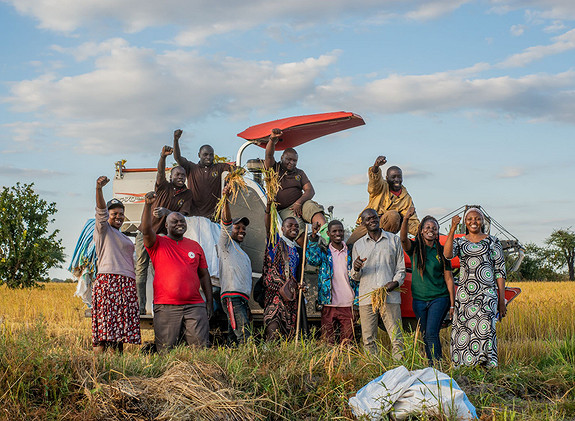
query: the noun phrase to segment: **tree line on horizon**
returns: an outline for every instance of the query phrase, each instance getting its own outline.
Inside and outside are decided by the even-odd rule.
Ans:
[[[33,190],[34,183],[28,184],[17,183],[14,187],[3,187],[0,196],[0,285],[5,285],[11,289],[37,287],[39,282],[49,282],[48,272],[51,268],[60,267],[65,258],[62,240],[58,238],[59,230],[50,230],[49,225],[54,222],[53,215],[57,212],[56,203],[48,203]],[[569,227],[554,230],[541,247],[531,242],[525,246],[525,257],[518,271],[507,276],[509,281],[575,281],[574,265],[575,255],[575,232]],[[508,258],[508,267],[514,263]]]

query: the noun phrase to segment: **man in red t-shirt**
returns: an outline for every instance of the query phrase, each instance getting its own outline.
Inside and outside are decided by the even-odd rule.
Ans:
[[[185,186],[186,178],[186,171],[181,167],[177,166],[173,167],[170,173],[170,181],[167,181],[165,172],[167,156],[171,155],[173,151],[171,147],[166,145],[162,149],[159,159],[155,186],[156,198],[153,207],[152,227],[156,234],[166,234],[165,220],[168,214],[173,211],[179,212],[185,215],[190,215],[192,204],[192,192]],[[138,294],[140,313],[141,315],[146,314],[146,303],[147,299],[146,294],[148,271],[150,258],[144,246],[142,232],[138,231],[135,242],[136,244],[136,259],[135,263],[136,283]]]
[[[167,236],[157,236],[152,227],[152,205],[157,197],[155,192],[146,193],[141,226],[144,243],[155,269],[153,285],[154,289],[154,328],[156,347],[158,351],[175,347],[182,330],[187,343],[191,345],[207,346],[209,341],[209,319],[213,312],[212,289],[208,267],[203,250],[197,242],[184,237],[187,227],[185,216],[177,212],[171,212],[166,219]],[[200,292],[200,286],[205,296],[205,301]]]

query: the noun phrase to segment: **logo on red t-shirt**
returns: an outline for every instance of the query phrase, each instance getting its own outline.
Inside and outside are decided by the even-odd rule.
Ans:
[[[193,260],[195,257],[195,253],[191,251],[188,253],[188,256],[191,257],[189,258]]]

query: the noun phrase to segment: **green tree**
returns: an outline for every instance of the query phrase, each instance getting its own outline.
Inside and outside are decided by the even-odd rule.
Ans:
[[[55,203],[48,203],[33,191],[33,184],[22,184],[18,183],[13,187],[4,187],[0,195],[0,285],[5,284],[10,288],[23,288],[35,286],[41,281],[48,281],[48,270],[53,267],[59,267],[64,260],[63,246],[60,239],[55,238],[60,230],[54,230],[50,235],[48,225],[55,220],[51,217],[57,212]]]
[[[551,263],[548,258],[548,250],[533,243],[530,243],[525,245],[525,256],[519,269],[519,280],[543,281],[559,281],[563,276],[557,272],[557,266]],[[518,280],[518,279],[509,279],[512,280]]]
[[[566,267],[568,272],[568,276],[571,281],[575,280],[574,266],[575,256],[575,233],[569,229],[559,229],[553,231],[551,235],[545,240],[547,247],[547,252],[548,258],[560,268]]]

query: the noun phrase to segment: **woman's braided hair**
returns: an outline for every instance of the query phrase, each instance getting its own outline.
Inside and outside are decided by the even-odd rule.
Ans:
[[[422,230],[426,222],[430,221],[434,222],[439,229],[439,224],[437,220],[433,216],[427,215],[422,220],[417,229],[417,234],[415,238],[414,247],[414,255],[417,255],[417,269],[422,277],[425,270],[426,260],[426,251],[425,242],[422,235]],[[439,240],[439,235],[434,241],[440,261],[442,265],[442,270],[448,267],[447,262],[443,254],[444,249]]]

